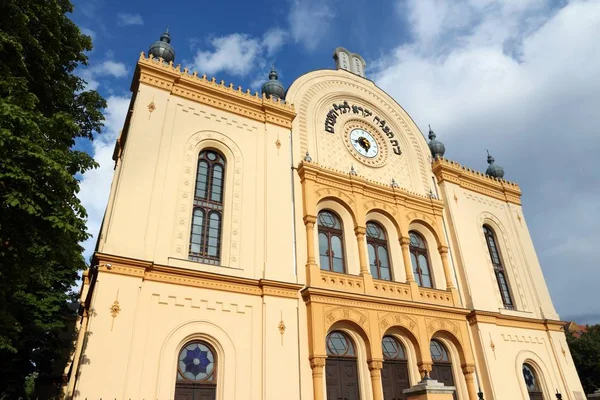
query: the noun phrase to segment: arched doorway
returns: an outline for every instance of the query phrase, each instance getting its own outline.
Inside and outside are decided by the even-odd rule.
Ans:
[[[402,390],[410,388],[406,351],[399,340],[392,336],[384,336],[382,343],[383,354],[384,360],[382,372],[382,383],[384,400],[404,400],[406,397]]]
[[[356,350],[354,345],[350,338],[344,333],[340,331],[333,331],[327,336],[326,343],[327,350],[326,371],[326,380],[327,400],[360,400]]]
[[[456,386],[453,376],[452,367],[452,361],[446,348],[442,343],[437,340],[431,340],[430,345],[430,349],[431,357],[433,362],[432,369],[430,376],[431,378],[443,383],[446,386]],[[453,399],[457,399],[456,389],[453,394]]]
[[[533,367],[529,364],[525,363],[522,368],[524,380],[527,388],[530,400],[542,400],[544,399],[542,391],[540,387],[538,378]]]
[[[216,400],[216,382],[217,362],[214,350],[207,343],[200,341],[195,341],[187,344],[181,351],[178,358],[177,379],[175,394],[175,400]]]

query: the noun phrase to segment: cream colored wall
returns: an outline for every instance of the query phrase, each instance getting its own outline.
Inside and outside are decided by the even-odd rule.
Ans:
[[[150,261],[161,264],[254,278],[264,277],[277,280],[295,281],[292,219],[290,131],[272,124],[259,122],[171,95],[164,91],[141,83],[139,87],[123,155],[118,165],[119,173],[109,204],[99,248],[101,252]],[[205,148],[216,148],[226,157],[224,212],[221,266],[211,266],[187,260],[194,188],[198,153]],[[153,112],[148,112],[147,105],[153,101],[156,107]]]
[[[284,392],[289,399],[300,399],[298,357],[298,299],[289,299],[267,296],[256,296],[154,282],[108,273],[100,273],[96,286],[83,360],[80,371],[80,377],[75,388],[76,398],[151,398],[168,399],[174,396],[178,351],[190,340],[199,339],[207,341],[215,348],[217,355],[217,399],[278,399]],[[116,317],[112,317],[108,307],[118,298],[121,310]],[[282,335],[278,327],[282,321],[286,330]]]
[[[553,399],[557,389],[563,395],[563,399],[578,399],[578,392],[583,395],[583,390],[578,378],[562,332],[551,332],[513,327],[504,327],[491,324],[481,323],[471,326],[478,355],[480,370],[486,371],[484,379],[485,398],[498,399],[528,399],[527,390],[523,379],[522,368],[523,363],[527,363],[533,366],[535,370],[544,394],[544,399]],[[563,356],[561,349],[566,349]]]
[[[449,228],[454,260],[461,270],[460,277],[461,290],[466,297],[468,308],[499,312],[509,315],[537,318],[559,319],[552,303],[526,226],[521,207],[494,199],[458,186],[453,183],[443,182],[438,186],[445,206],[445,219]],[[495,232],[503,263],[509,282],[516,310],[507,310],[503,308],[502,301],[482,230],[484,224],[490,225]]]

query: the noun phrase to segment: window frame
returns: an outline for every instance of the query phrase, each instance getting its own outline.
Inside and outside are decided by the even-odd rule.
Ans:
[[[496,239],[496,233],[489,225],[485,224],[482,227],[489,257],[491,262],[503,305],[505,309],[511,310],[515,310],[515,303],[510,284],[503,261],[501,252],[498,246],[498,242]],[[490,245],[490,239],[492,240],[496,253],[496,257],[494,257],[492,249]],[[500,277],[502,277],[507,290],[502,287],[502,281]],[[494,262],[494,258],[498,259],[498,263]]]
[[[192,340],[187,342],[178,352],[176,372],[176,384],[191,385],[202,385],[217,386],[218,380],[218,356],[216,351],[214,347],[209,343],[203,340]],[[198,380],[192,380],[185,377],[181,372],[179,364],[180,360],[181,354],[186,348],[193,344],[201,344],[206,347],[211,351],[213,359],[213,364],[214,364],[212,373],[210,375],[210,380],[206,379]]]
[[[337,213],[329,209],[323,209],[318,212],[317,217],[317,234],[319,253],[319,264],[321,270],[339,273],[347,273],[345,255],[344,232],[343,222]],[[333,259],[334,253],[332,249],[332,237],[337,237],[340,241],[342,266],[343,272],[335,271],[334,268]],[[334,228],[321,225],[320,220],[320,215],[324,212],[332,214],[339,224],[340,228]],[[326,269],[322,264],[321,260],[320,235],[322,234],[326,235],[327,239],[328,251],[327,250],[328,264]]]
[[[434,283],[432,267],[431,260],[429,256],[428,246],[426,241],[422,234],[412,229],[409,233],[409,251],[412,256],[413,254],[417,264],[416,272],[417,276],[414,277],[419,287],[434,288]],[[419,256],[424,256],[427,263],[427,269],[429,273],[430,286],[423,286],[423,277],[422,270],[421,266],[419,262]],[[413,234],[420,238],[423,244],[424,248],[417,247],[412,244],[412,240],[410,240],[410,235]],[[413,264],[413,271],[413,275],[415,275],[415,269]]]
[[[373,278],[388,281],[393,281],[393,276],[388,241],[388,237],[387,232],[383,226],[379,223],[371,220],[366,223],[366,233],[367,255],[370,269],[374,265],[378,276],[373,276]],[[382,278],[381,269],[381,264],[379,252],[379,248],[383,248],[387,257],[387,268],[389,271],[389,279]],[[369,235],[369,229],[368,231],[369,224],[375,225],[382,233],[384,238],[375,238]],[[369,245],[373,245],[375,258],[372,264],[368,248],[369,250]]]
[[[226,169],[227,163],[226,159],[220,151],[212,148],[204,148],[199,152],[198,156],[195,185],[193,195],[193,200],[188,257],[189,260],[213,265],[220,265],[222,249],[223,218],[225,190]],[[216,178],[215,173],[216,167],[221,169],[219,200],[213,200]],[[200,233],[194,233],[195,223],[195,214],[199,209],[202,214],[202,220]],[[207,166],[206,171],[205,181],[201,181],[201,166],[204,162]],[[218,216],[218,224],[215,229],[211,223],[213,214]],[[198,196],[199,185],[204,183],[204,197]],[[194,235],[200,235],[200,242],[194,242]],[[216,236],[210,236],[212,228],[217,230]],[[216,158],[210,161],[209,154],[215,154]],[[212,248],[216,248],[216,255],[210,254]],[[192,251],[195,246],[199,247],[200,251]],[[211,239],[215,240],[214,245],[211,245]]]

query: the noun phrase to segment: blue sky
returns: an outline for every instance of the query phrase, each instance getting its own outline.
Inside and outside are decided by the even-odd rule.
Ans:
[[[112,148],[122,126],[130,96],[129,87],[137,58],[169,25],[177,64],[257,91],[274,62],[286,87],[300,75],[314,69],[333,68],[332,51],[340,45],[361,54],[367,62],[367,76],[394,97],[413,118],[423,133],[431,123],[447,150],[446,156],[474,169],[485,170],[486,148],[495,156],[497,163],[505,168],[507,179],[519,183],[523,191],[524,212],[555,306],[563,319],[574,319],[581,323],[600,323],[600,306],[596,296],[600,286],[600,263],[596,254],[600,240],[600,183],[597,156],[600,152],[600,43],[600,0],[285,0],[198,2],[183,2],[83,0],[75,2],[74,21],[93,38],[94,50],[89,54],[90,66],[78,72],[108,100],[105,131],[93,144],[79,144],[95,156],[101,167],[84,175],[80,196],[89,213],[88,229],[95,237],[101,222],[112,177]],[[85,243],[87,257],[92,253],[96,238]]]

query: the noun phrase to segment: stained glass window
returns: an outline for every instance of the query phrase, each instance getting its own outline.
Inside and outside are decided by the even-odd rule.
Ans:
[[[339,331],[335,331],[330,333],[327,337],[327,354],[330,356],[335,356],[339,357],[346,356],[355,357],[355,352],[354,347],[351,341],[345,333]]]
[[[410,244],[410,250],[412,266],[415,279],[418,285],[422,287],[432,287],[432,282],[428,252],[426,243],[422,236],[414,231],[409,232]]]
[[[401,343],[395,338],[391,336],[385,336],[382,340],[383,355],[385,359],[394,360],[406,360],[406,355],[403,347]]]
[[[430,347],[431,357],[434,362],[450,362],[450,359],[447,351],[444,345],[439,342],[433,339],[430,343]]]
[[[205,150],[199,154],[195,193],[193,203],[192,223],[190,240],[189,255],[190,260],[216,265],[219,265],[222,223],[224,177],[225,179],[225,160],[220,154],[212,150]]]
[[[326,270],[343,273],[345,272],[344,250],[343,241],[343,231],[341,222],[338,216],[329,210],[319,211],[318,218],[319,255],[320,264],[320,268]]]
[[[496,237],[494,231],[488,226],[484,224],[483,229],[485,238],[497,281],[504,307],[508,309],[513,309],[514,305],[509,285],[508,283],[498,247],[496,241]]]
[[[178,360],[178,380],[213,382],[215,379],[215,366],[216,362],[213,350],[208,345],[203,342],[192,342],[185,346],[180,352]]]
[[[389,260],[387,239],[385,231],[378,223],[371,221],[366,224],[367,241],[367,245],[371,274],[375,279],[391,280],[391,272]]]

